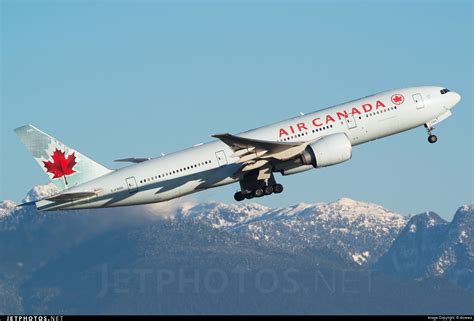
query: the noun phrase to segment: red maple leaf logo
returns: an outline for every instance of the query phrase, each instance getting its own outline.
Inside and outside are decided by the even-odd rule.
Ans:
[[[403,103],[404,101],[404,96],[400,94],[395,94],[397,95],[392,95],[391,100],[394,104],[399,105]]]
[[[51,157],[53,161],[43,161],[45,167],[48,172],[53,174],[53,179],[64,177],[65,183],[67,185],[67,181],[66,176],[70,175],[74,173],[73,167],[77,164],[76,161],[76,157],[74,152],[66,157],[65,158],[65,153],[56,148],[56,149]]]

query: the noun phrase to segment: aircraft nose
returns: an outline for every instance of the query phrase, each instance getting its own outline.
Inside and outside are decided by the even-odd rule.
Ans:
[[[450,91],[452,92],[449,92],[444,95],[446,100],[445,101],[445,107],[446,109],[450,109],[452,108],[460,102],[461,98],[460,94],[459,94],[456,92]]]
[[[451,102],[450,107],[451,108],[458,104],[459,103],[461,99],[461,95],[456,92],[451,92],[450,98]]]

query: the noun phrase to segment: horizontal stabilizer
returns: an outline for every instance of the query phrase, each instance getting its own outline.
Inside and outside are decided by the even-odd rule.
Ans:
[[[56,202],[68,202],[83,199],[89,197],[95,196],[97,194],[93,192],[78,192],[76,193],[66,193],[55,195],[51,197],[45,198],[44,200]]]
[[[18,207],[22,207],[26,206],[35,205],[37,201],[29,201],[31,202],[27,202],[16,205]]]
[[[116,162],[126,162],[139,163],[144,162],[152,159],[150,158],[127,158],[123,159],[113,160]]]
[[[44,201],[49,201],[58,203],[62,203],[74,201],[97,195],[96,193],[92,192],[77,192],[75,193],[67,193],[57,194],[43,198],[23,203],[17,205],[17,207],[22,207],[26,206],[35,205],[39,202]]]

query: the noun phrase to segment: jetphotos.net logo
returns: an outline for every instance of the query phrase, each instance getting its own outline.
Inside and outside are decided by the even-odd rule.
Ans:
[[[63,316],[61,315],[9,315],[11,316],[6,316],[6,320],[9,321],[63,321]],[[0,317],[0,321],[1,321],[5,320],[1,315]]]

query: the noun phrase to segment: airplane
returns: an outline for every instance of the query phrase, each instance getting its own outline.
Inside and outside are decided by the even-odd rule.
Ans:
[[[427,130],[429,143],[436,143],[437,137],[432,133],[433,127],[452,115],[451,109],[460,102],[461,95],[444,87],[424,86],[385,91],[308,114],[301,114],[296,117],[234,135],[227,133],[212,135],[216,140],[155,158],[127,158],[116,161],[131,162],[130,166],[112,170],[103,166],[31,125],[21,126],[14,130],[39,165],[59,190],[56,194],[21,205],[35,204],[40,211],[114,207],[163,202],[189,194],[220,186],[239,182],[240,190],[233,195],[236,201],[281,193],[284,187],[275,181],[275,174],[291,175],[318,168],[339,164],[352,158],[352,147],[422,126]]]

